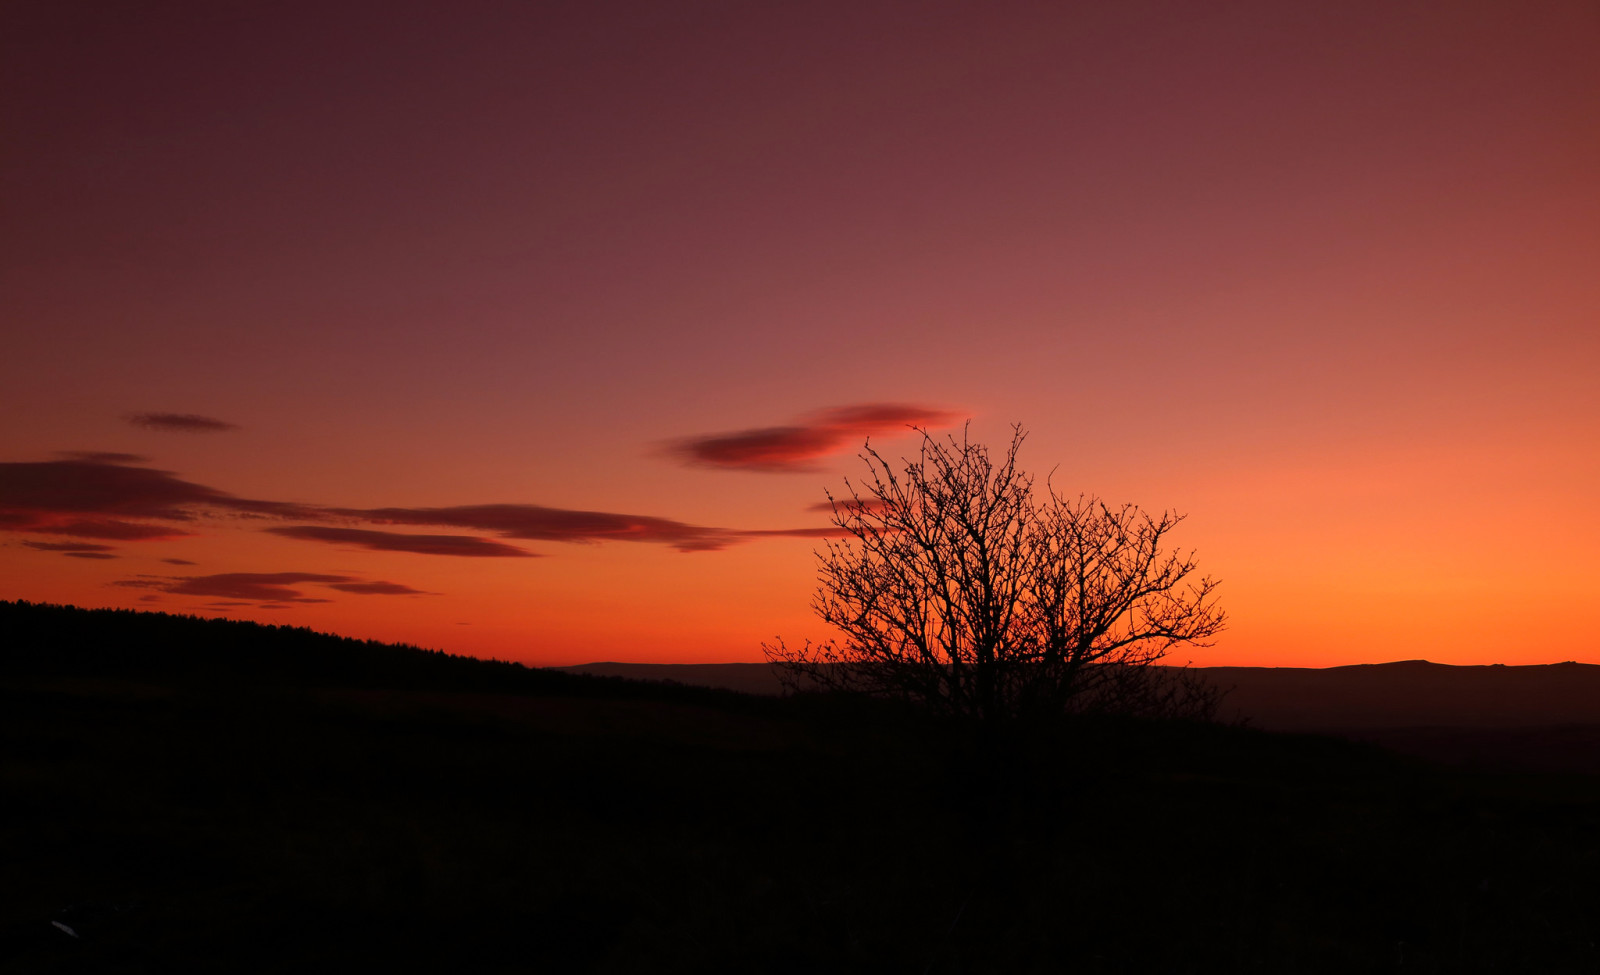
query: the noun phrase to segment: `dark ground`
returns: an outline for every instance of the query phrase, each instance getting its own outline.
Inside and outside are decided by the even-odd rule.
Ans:
[[[465,971],[1300,972],[1600,972],[1600,778],[1574,774],[1499,774],[1431,764],[1351,741],[1214,726],[1105,721],[1060,726],[1006,763],[972,761],[937,727],[893,709],[574,677],[245,624],[0,604],[0,971],[127,972],[284,970],[312,965]]]

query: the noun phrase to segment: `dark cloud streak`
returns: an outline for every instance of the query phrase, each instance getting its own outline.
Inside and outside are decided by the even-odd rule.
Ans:
[[[124,419],[131,424],[142,428],[175,432],[200,433],[233,431],[240,428],[237,424],[197,414],[186,414],[159,412],[140,412],[125,414]]]
[[[331,509],[332,514],[378,524],[437,525],[493,532],[507,538],[570,542],[628,541],[667,544],[681,551],[708,551],[722,548],[739,534],[726,529],[699,526],[662,518],[517,504],[494,504],[429,508]]]
[[[407,534],[361,529],[306,525],[268,528],[264,531],[285,537],[336,544],[349,544],[380,551],[393,551],[423,554],[471,557],[535,557],[536,554],[505,543],[473,536],[453,535]]]
[[[860,499],[844,498],[820,502],[807,506],[804,510],[811,512],[830,514],[834,513],[836,504],[838,509],[847,514],[857,512],[869,512],[881,510],[887,505],[882,499],[868,497]]]
[[[151,520],[192,524],[200,508],[283,517],[303,517],[307,509],[301,505],[241,498],[175,477],[172,472],[103,461],[63,460],[59,461],[0,463],[0,526],[23,532],[130,541],[181,537],[192,533],[169,525],[150,524]]]
[[[94,543],[64,542],[40,542],[28,540],[24,540],[21,544],[27,547],[42,551],[65,553],[101,553],[115,551],[112,546]]]
[[[36,550],[54,553],[73,558],[95,560],[106,560],[118,558],[112,546],[94,543],[60,543],[23,540],[22,545]]]
[[[307,583],[346,583],[354,580],[347,576],[317,573],[281,572],[277,573],[224,573],[178,579],[160,587],[163,591],[177,595],[206,596],[255,601],[293,601],[301,598],[301,593],[289,586]]]
[[[351,582],[330,584],[329,588],[348,593],[364,595],[428,595],[424,591],[400,584],[383,581],[374,581],[370,582]]]
[[[806,536],[821,530],[750,531],[699,525],[653,516],[560,508],[514,503],[431,507],[337,508],[244,498],[179,478],[169,471],[99,461],[65,460],[29,463],[0,463],[0,530],[117,541],[139,541],[185,537],[204,513],[287,519],[318,523],[266,528],[279,536],[332,544],[350,544],[375,550],[464,557],[531,557],[537,555],[505,542],[468,535],[403,533],[355,527],[351,524],[455,527],[508,539],[576,543],[624,541],[667,545],[684,552],[718,550],[747,539],[787,534]]]
[[[304,572],[277,572],[273,573],[223,573],[185,577],[141,577],[116,581],[111,585],[128,588],[151,589],[174,595],[207,597],[244,603],[325,603],[331,600],[305,596],[296,586],[315,584],[339,591],[359,595],[427,595],[431,594],[401,584],[384,581],[369,581],[346,575]]]
[[[59,451],[56,455],[64,459],[109,464],[138,464],[147,462],[148,458],[143,456],[129,453],[94,451]]]

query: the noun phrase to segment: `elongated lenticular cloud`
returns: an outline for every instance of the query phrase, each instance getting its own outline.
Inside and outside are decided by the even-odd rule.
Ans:
[[[55,543],[24,540],[23,545],[36,550],[60,554],[66,557],[91,560],[107,560],[117,558],[112,546],[92,543]]]
[[[70,542],[60,543],[25,540],[21,543],[27,547],[42,551],[65,553],[80,553],[107,552],[114,551],[112,546],[94,543],[78,543]]]
[[[814,528],[750,530],[698,525],[655,516],[561,508],[515,503],[421,507],[343,508],[245,498],[175,477],[171,472],[98,460],[62,460],[26,463],[0,463],[0,531],[114,541],[146,541],[190,536],[203,515],[290,519],[309,523],[264,529],[279,536],[329,544],[347,544],[374,550],[463,557],[532,557],[538,554],[501,540],[462,534],[426,534],[379,530],[355,525],[437,526],[493,534],[502,539],[577,543],[625,541],[667,545],[684,552],[718,550],[745,540],[767,537],[814,537],[828,530]]]
[[[401,584],[383,581],[359,582],[336,583],[330,584],[329,588],[344,592],[365,595],[424,595],[429,593]]]
[[[237,424],[197,414],[156,412],[127,413],[124,418],[131,424],[145,428],[164,431],[198,433],[233,431],[239,429]]]
[[[170,526],[103,518],[79,519],[46,517],[9,523],[5,526],[13,530],[71,537],[126,541],[149,541],[174,539],[188,536],[193,533]]]
[[[129,453],[102,451],[60,451],[55,455],[64,459],[109,464],[139,464],[147,462],[148,458],[143,456]]]
[[[657,517],[554,508],[524,504],[489,504],[427,508],[331,509],[329,513],[377,524],[436,525],[492,532],[506,538],[571,542],[628,541],[664,543],[685,552],[720,549],[739,534],[730,530],[699,526]]]
[[[786,537],[824,537],[838,532],[830,527],[783,529],[732,529],[695,525],[662,518],[513,504],[431,508],[329,509],[332,514],[380,524],[438,525],[492,532],[508,538],[576,543],[620,541],[666,544],[682,552],[717,551],[747,539]],[[396,536],[435,538],[441,536]]]
[[[149,589],[169,594],[261,603],[326,603],[328,599],[305,596],[297,586],[315,584],[339,591],[360,595],[429,595],[423,591],[397,583],[365,580],[348,575],[300,572],[277,572],[273,573],[224,573],[184,577],[159,577],[143,576],[111,583],[119,587]]]
[[[313,583],[348,583],[355,580],[348,576],[318,573],[281,572],[277,573],[224,573],[178,579],[159,587],[162,591],[179,595],[207,596],[256,601],[292,601],[302,598],[302,592],[290,587],[298,584]]]
[[[373,530],[307,525],[268,528],[264,531],[285,537],[337,544],[348,544],[375,550],[472,557],[532,557],[536,554],[505,543],[474,536],[456,535],[406,534]]]
[[[193,523],[198,509],[220,509],[240,514],[261,514],[288,517],[302,516],[307,509],[298,505],[240,498],[206,486],[182,480],[167,471],[102,460],[62,460],[43,462],[0,463],[0,529],[23,532],[105,540],[144,541],[181,537],[192,533],[171,523]]]
[[[893,433],[907,427],[937,427],[953,423],[959,416],[951,410],[906,404],[883,403],[849,406],[820,411],[789,425],[758,428],[681,440],[672,446],[672,451],[688,464],[729,469],[768,472],[804,472],[817,470],[816,461],[847,449],[854,440],[880,433]]]
[[[0,510],[21,513],[48,513],[58,515],[92,515],[189,521],[193,505],[226,502],[229,496],[212,488],[180,480],[167,471],[86,460],[67,460],[31,463],[0,463]]]

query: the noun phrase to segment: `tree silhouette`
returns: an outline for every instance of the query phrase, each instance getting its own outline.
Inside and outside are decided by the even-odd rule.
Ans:
[[[1225,615],[1216,604],[1217,581],[1197,574],[1193,554],[1167,549],[1167,536],[1185,517],[1168,511],[1154,517],[1133,504],[1114,508],[1091,496],[1067,498],[1018,469],[1015,456],[1027,434],[1018,424],[1007,449],[998,459],[966,434],[938,439],[921,429],[921,452],[898,471],[867,443],[863,451],[869,477],[859,485],[846,481],[848,496],[829,495],[835,524],[845,536],[818,550],[819,582],[812,606],[820,618],[843,633],[843,639],[790,648],[781,639],[762,648],[789,688],[838,688],[909,699],[993,729],[1021,720],[1087,711],[1206,716],[1214,712],[1220,693],[1180,669],[1154,666],[1177,644],[1203,645],[1225,625]]]

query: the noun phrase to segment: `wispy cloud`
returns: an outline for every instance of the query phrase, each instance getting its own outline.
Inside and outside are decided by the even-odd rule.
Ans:
[[[836,509],[846,513],[857,512],[869,512],[881,510],[885,507],[885,502],[881,499],[871,497],[858,499],[844,497],[829,501],[824,501],[807,506],[804,510],[814,512],[832,514]]]
[[[832,527],[812,527],[789,529],[733,529],[695,525],[663,518],[603,512],[561,509],[530,505],[502,504],[432,508],[331,509],[337,515],[382,524],[438,525],[492,532],[506,538],[577,543],[619,541],[664,544],[683,552],[716,551],[745,540],[770,537],[822,537],[837,532]]]
[[[223,573],[180,579],[162,587],[163,591],[179,595],[207,596],[256,601],[292,601],[302,598],[303,594],[290,586],[308,583],[334,583],[351,581],[347,576],[316,573],[281,572],[277,573]]]
[[[237,424],[198,414],[158,412],[137,412],[124,415],[124,419],[133,425],[148,429],[175,432],[197,433],[224,432],[240,429]]]
[[[350,582],[330,584],[329,588],[344,592],[363,595],[424,595],[428,593],[405,585],[383,581],[374,581],[370,582]]]
[[[458,535],[408,534],[362,529],[307,525],[268,528],[264,531],[285,537],[329,543],[353,545],[374,550],[471,557],[532,557],[536,554],[505,543],[474,536]]]
[[[58,451],[56,456],[69,460],[87,461],[96,463],[117,464],[136,464],[148,462],[148,458],[136,454],[115,452],[97,451]]]
[[[785,529],[757,530],[743,530],[737,533],[740,538],[782,537],[811,538],[833,537],[840,534],[840,529],[832,526]]]
[[[737,532],[648,516],[555,508],[523,504],[491,504],[424,508],[330,509],[332,514],[378,524],[423,525],[446,526],[492,532],[506,538],[568,542],[630,541],[666,544],[685,552],[720,549],[738,536]]]
[[[172,539],[189,536],[193,533],[172,526],[105,518],[80,519],[42,517],[12,529],[61,536],[126,541],[147,541]]]
[[[908,404],[878,403],[841,407],[817,412],[790,424],[688,438],[673,443],[670,450],[686,463],[725,469],[767,472],[802,472],[818,470],[817,462],[877,433],[896,432],[908,427],[939,427],[955,422],[959,415],[952,410]]]
[[[246,603],[322,603],[331,601],[324,598],[306,596],[297,586],[313,584],[348,593],[362,595],[425,595],[424,591],[392,582],[364,580],[347,575],[303,572],[276,572],[272,573],[223,573],[184,577],[160,577],[144,576],[112,582],[115,586],[156,590],[173,595],[209,597]]]
[[[64,553],[102,553],[114,551],[112,546],[94,543],[66,542],[44,542],[24,540],[21,544],[27,547],[42,551]]]
[[[61,543],[39,542],[24,540],[21,544],[36,550],[55,553],[72,558],[92,560],[108,560],[116,558],[113,547],[101,544],[87,543]]]

